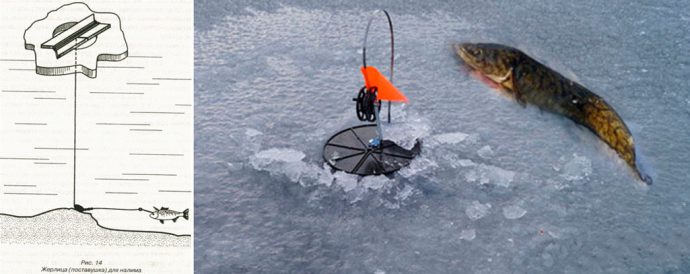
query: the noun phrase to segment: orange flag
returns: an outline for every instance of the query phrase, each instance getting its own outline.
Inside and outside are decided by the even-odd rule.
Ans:
[[[365,84],[367,88],[377,87],[377,100],[383,100],[401,102],[409,102],[408,98],[397,89],[393,84],[389,82],[387,78],[380,73],[375,67],[371,66],[361,67],[361,71],[363,75],[365,80]]]

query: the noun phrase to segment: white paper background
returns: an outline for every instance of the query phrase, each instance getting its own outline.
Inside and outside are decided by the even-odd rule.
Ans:
[[[35,52],[24,49],[23,31],[34,21],[44,18],[46,13],[72,1],[3,1],[0,11],[0,91],[0,213],[25,216],[37,214],[55,208],[71,208],[73,201],[85,207],[138,208],[149,209],[165,207],[178,211],[190,209],[190,219],[161,224],[141,211],[94,210],[90,212],[105,227],[130,230],[160,231],[176,234],[193,234],[193,1],[168,1],[164,4],[158,1],[83,1],[95,12],[114,12],[119,15],[129,50],[129,57],[119,62],[99,62],[96,79],[77,74],[77,149],[76,168],[76,185],[73,178],[74,75],[56,76],[43,76],[35,74],[33,61]],[[174,265],[177,270],[192,270],[192,240],[187,248],[119,248],[128,251],[117,254],[108,252],[113,247],[73,246],[66,243],[67,248],[53,247],[41,250],[44,256],[59,251],[80,250],[66,261],[73,265],[73,260],[98,249],[101,260],[131,258],[130,262],[154,262],[147,273],[162,273],[155,268]],[[4,244],[0,238],[0,267],[6,268],[8,263],[16,263],[38,273],[37,261],[20,259],[38,249]],[[154,255],[164,251],[166,256],[150,256],[140,257],[142,253]],[[15,92],[11,91],[55,91],[47,93]],[[13,160],[8,158],[36,158],[32,160]],[[114,125],[110,124],[142,124],[138,125]],[[43,148],[69,148],[59,150]]]

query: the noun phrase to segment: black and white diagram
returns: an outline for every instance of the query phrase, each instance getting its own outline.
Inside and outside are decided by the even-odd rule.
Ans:
[[[5,1],[0,16],[3,25],[0,34],[0,188],[0,243],[3,247],[0,257],[5,258],[14,248],[21,251],[23,246],[48,246],[53,249],[63,246],[106,246],[116,248],[139,247],[184,249],[175,265],[192,268],[188,256],[192,251],[193,213],[193,25],[192,2],[160,4],[136,1],[78,2],[37,2]],[[25,265],[32,272],[38,265]]]
[[[48,13],[45,18],[36,21],[27,28],[24,34],[25,49],[34,51],[36,67],[36,73],[41,75],[54,76],[81,73],[91,78],[95,78],[98,65],[98,61],[107,61],[114,62],[124,60],[128,55],[128,50],[125,38],[118,15],[113,13],[102,13],[93,11],[84,3],[73,3],[62,6]]]

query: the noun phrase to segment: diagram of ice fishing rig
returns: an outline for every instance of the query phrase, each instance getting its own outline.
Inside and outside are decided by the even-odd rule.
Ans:
[[[164,18],[173,17],[144,10],[122,14],[76,2],[44,10],[21,13],[42,15],[22,20],[9,20],[4,28],[0,57],[0,216],[28,218],[39,216],[58,210],[69,210],[90,215],[101,228],[121,231],[166,233],[177,236],[189,236],[193,228],[190,219],[193,200],[193,32],[191,24],[175,26],[177,21]]]
[[[392,141],[385,138],[380,115],[383,101],[388,101],[388,109],[387,122],[391,123],[391,102],[409,102],[408,98],[396,88],[393,84],[395,54],[393,25],[389,13],[384,10],[376,10],[369,18],[365,32],[362,49],[362,66],[360,70],[364,78],[365,84],[359,91],[354,101],[357,118],[366,124],[350,127],[336,133],[326,141],[323,150],[324,161],[334,169],[361,176],[378,175],[390,175],[408,165],[421,152],[421,143],[415,139],[415,145],[409,150],[404,148]],[[390,33],[390,72],[388,79],[375,67],[367,64],[367,43],[370,27],[374,19],[382,13],[386,17]]]

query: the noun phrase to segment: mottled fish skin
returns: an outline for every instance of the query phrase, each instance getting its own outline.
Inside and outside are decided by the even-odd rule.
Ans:
[[[651,184],[651,178],[638,170],[633,139],[629,130],[621,118],[612,107],[600,97],[581,85],[565,77],[535,60],[517,49],[497,44],[475,44],[465,43],[455,45],[456,52],[467,65],[499,85],[516,99],[523,106],[529,103],[549,112],[563,115],[588,128],[617,153],[635,172],[642,181]]]

